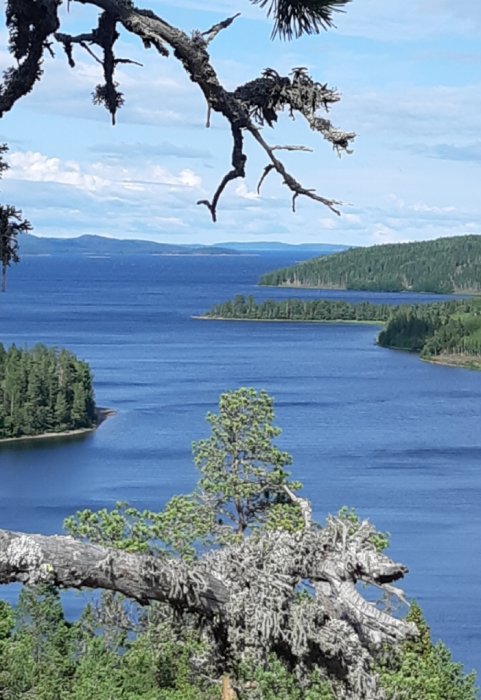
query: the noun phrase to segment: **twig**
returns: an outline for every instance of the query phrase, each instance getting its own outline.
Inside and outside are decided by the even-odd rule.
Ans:
[[[310,148],[305,146],[283,145],[277,145],[270,147],[271,151],[282,150],[292,151],[313,152],[313,149]]]
[[[263,183],[263,182],[269,173],[270,171],[274,169],[274,165],[272,164],[268,164],[265,168],[257,186],[257,194],[260,194],[260,190]]]
[[[293,212],[295,212],[295,202],[298,196],[302,195],[319,202],[323,204],[336,214],[340,216],[340,211],[335,207],[343,204],[340,201],[323,197],[315,193],[315,189],[306,189],[287,171],[283,163],[274,155],[272,147],[265,141],[257,127],[250,122],[247,129],[268,155],[273,167],[283,178],[283,183],[293,192],[292,205]]]
[[[286,493],[293,502],[298,505],[301,511],[303,517],[306,531],[311,528],[312,522],[312,507],[310,501],[307,499],[302,498],[298,496],[286,485],[284,485],[283,488]]]
[[[208,30],[201,33],[201,35],[204,39],[205,43],[208,44],[215,38],[220,31],[229,27],[237,17],[239,17],[241,13],[239,12],[233,16],[222,21],[214,25]]]
[[[247,158],[243,152],[243,138],[241,129],[233,124],[231,128],[234,141],[232,155],[232,168],[223,178],[215,193],[211,202],[207,200],[199,200],[196,204],[203,204],[208,208],[211,214],[213,222],[217,221],[216,213],[218,202],[221,195],[227,184],[231,181],[239,177],[245,177],[245,165]]]

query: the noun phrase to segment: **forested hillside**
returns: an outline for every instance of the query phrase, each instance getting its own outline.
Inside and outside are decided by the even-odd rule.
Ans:
[[[95,419],[95,407],[91,374],[88,365],[66,350],[58,350],[39,345],[30,350],[18,348],[14,345],[6,350],[0,342],[0,438],[12,438],[94,427]]]
[[[377,291],[408,291],[439,293],[481,293],[481,236],[473,235],[438,239],[431,241],[373,246],[366,248],[355,248],[327,257],[317,258],[263,275],[260,280],[260,285],[307,287],[331,289],[351,289]]]
[[[395,309],[385,328],[380,334],[378,340],[380,345],[419,352],[423,358],[434,359],[441,356],[447,359],[454,358],[461,364],[469,364],[477,358],[481,358],[481,301],[461,301],[418,305],[402,306]]]

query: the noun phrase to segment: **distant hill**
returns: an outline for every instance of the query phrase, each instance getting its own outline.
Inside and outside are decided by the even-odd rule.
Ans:
[[[334,289],[345,289],[379,291],[408,291],[438,293],[481,293],[481,235],[464,236],[441,238],[430,241],[382,245],[365,248],[354,248],[329,256],[316,258],[263,275],[259,281],[260,285]]]
[[[118,255],[137,254],[192,255],[196,254],[203,255],[239,255],[238,251],[217,246],[189,245],[178,245],[159,243],[143,240],[124,240],[94,235],[83,235],[79,237],[69,238],[40,237],[29,234],[20,237],[20,255]]]
[[[295,252],[297,250],[305,252],[310,251],[324,255],[336,253],[347,249],[351,246],[336,244],[314,243],[290,244],[279,242],[271,242],[266,241],[262,242],[223,242],[218,245],[232,250],[257,252],[266,251],[274,252],[291,251]]]

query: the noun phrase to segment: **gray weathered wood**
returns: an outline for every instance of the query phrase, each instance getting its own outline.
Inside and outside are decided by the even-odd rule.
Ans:
[[[170,558],[128,553],[78,541],[71,537],[30,534],[0,530],[0,584],[17,581],[28,584],[50,583],[63,588],[96,588],[117,591],[144,604],[150,601],[161,601],[209,616],[221,613],[228,600],[228,592],[223,583],[207,572],[197,572],[195,565],[190,568],[179,562]]]

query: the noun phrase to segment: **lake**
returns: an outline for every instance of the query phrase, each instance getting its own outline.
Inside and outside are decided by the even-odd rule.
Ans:
[[[191,491],[197,477],[191,458],[191,441],[208,436],[205,412],[215,409],[219,393],[245,385],[268,390],[276,399],[276,422],[284,430],[277,444],[294,455],[293,475],[302,481],[319,520],[347,504],[391,534],[390,555],[411,569],[402,586],[422,605],[435,638],[443,639],[466,668],[481,671],[481,440],[480,417],[481,372],[429,365],[410,354],[377,348],[375,326],[199,321],[191,317],[241,292],[258,298],[315,297],[396,303],[440,299],[423,295],[277,290],[254,286],[261,273],[297,261],[299,252],[243,256],[134,256],[105,258],[27,257],[10,272],[8,293],[0,295],[0,341],[4,344],[65,346],[90,363],[93,370],[98,405],[114,408],[119,413],[86,438],[67,441],[5,445],[0,448],[0,527],[43,533],[61,532],[63,518],[79,509],[112,506],[116,500],[127,500],[137,507],[159,509],[173,494]],[[0,594],[11,600],[15,589],[4,587]]]

